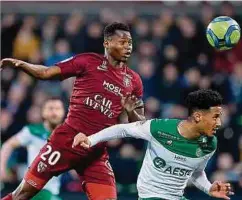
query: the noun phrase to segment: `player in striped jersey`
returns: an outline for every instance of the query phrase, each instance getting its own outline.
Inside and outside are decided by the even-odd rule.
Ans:
[[[80,145],[86,148],[92,147],[100,142],[107,141],[112,139],[128,137],[140,138],[148,141],[147,148],[142,167],[138,177],[137,186],[138,190],[139,200],[184,200],[183,193],[189,179],[198,188],[211,196],[228,200],[230,199],[228,195],[232,195],[231,187],[229,183],[224,183],[217,181],[211,184],[204,171],[207,163],[214,153],[217,147],[217,139],[215,135],[217,129],[221,126],[222,105],[222,98],[219,93],[211,90],[199,90],[189,94],[187,100],[187,104],[189,111],[189,116],[186,120],[174,119],[155,119],[127,124],[116,125],[108,128],[88,137],[81,133],[74,138],[73,147]]]

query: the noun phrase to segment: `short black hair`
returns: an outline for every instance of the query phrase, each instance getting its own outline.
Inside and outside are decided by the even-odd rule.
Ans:
[[[196,110],[207,110],[211,107],[218,106],[222,105],[223,98],[222,97],[218,92],[210,89],[202,89],[189,93],[186,99],[186,105],[188,109],[189,115],[189,116]]]
[[[105,27],[104,32],[104,39],[106,39],[111,36],[114,35],[116,30],[121,30],[130,32],[130,30],[128,26],[129,25],[123,24],[125,23],[114,22],[110,24]]]

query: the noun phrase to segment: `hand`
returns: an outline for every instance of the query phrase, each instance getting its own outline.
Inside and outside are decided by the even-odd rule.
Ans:
[[[2,59],[0,63],[0,69],[1,71],[4,67],[8,66],[10,67],[14,67],[16,68],[20,66],[20,65],[24,63],[23,61],[15,59],[9,58],[4,58],[6,59]]]
[[[136,107],[137,106],[138,98],[133,95],[132,96],[129,92],[126,96],[122,96],[121,103],[121,104],[126,111],[129,112],[133,111]]]
[[[234,193],[232,191],[230,183],[223,183],[220,181],[215,181],[212,185],[209,191],[210,196],[218,198],[220,198],[228,200],[231,199],[227,196],[229,195],[233,195]]]
[[[82,146],[82,147],[87,149],[90,148],[91,143],[86,135],[80,132],[80,133],[77,134],[74,138],[73,145],[72,143],[72,148],[76,147],[78,145]]]

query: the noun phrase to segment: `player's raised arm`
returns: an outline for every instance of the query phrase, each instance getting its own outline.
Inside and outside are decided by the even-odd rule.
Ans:
[[[48,67],[46,66],[28,63],[20,60],[9,58],[8,58],[1,60],[0,67],[1,69],[5,67],[11,67],[20,69],[24,71],[28,74],[38,79],[44,80],[53,79],[57,79],[62,80],[66,79],[70,77],[76,76],[82,73],[86,70],[87,63],[88,57],[91,55],[83,53],[85,54],[80,54],[78,55],[65,60],[58,63],[53,66]]]
[[[111,127],[104,129],[101,131],[88,137],[87,137],[82,133],[77,134],[74,139],[73,143],[73,147],[80,145],[86,148],[92,147],[93,146],[100,142],[108,141],[114,139],[120,138],[131,137],[143,139],[150,141],[151,137],[150,128],[151,120],[146,120],[148,121],[139,121],[134,123],[124,124],[115,125]]]
[[[53,79],[60,79],[61,71],[61,69],[57,66],[47,67],[42,65],[38,65],[25,62],[17,59],[7,58],[2,60],[1,61],[0,65],[1,69],[5,67],[11,67],[23,70],[24,71],[28,74],[38,79],[44,80]]]

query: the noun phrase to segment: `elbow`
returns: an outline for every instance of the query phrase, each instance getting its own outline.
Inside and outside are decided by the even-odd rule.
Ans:
[[[7,150],[13,151],[11,150],[14,148],[14,144],[13,144],[9,141],[5,142],[2,146],[2,148],[1,152],[5,152]]]

